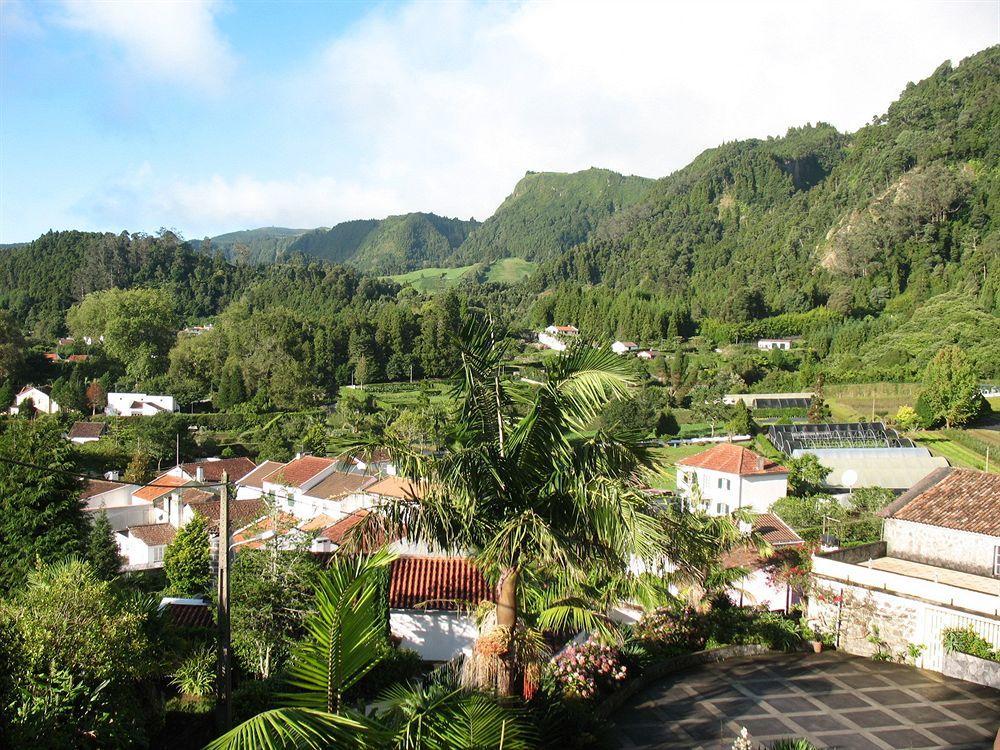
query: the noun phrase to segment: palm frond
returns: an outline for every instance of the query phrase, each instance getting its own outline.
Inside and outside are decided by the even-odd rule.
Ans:
[[[287,707],[262,712],[214,740],[206,746],[205,750],[325,750],[330,747],[345,748],[362,748],[371,746],[367,741],[373,730],[373,726],[360,718],[333,714],[312,709]]]

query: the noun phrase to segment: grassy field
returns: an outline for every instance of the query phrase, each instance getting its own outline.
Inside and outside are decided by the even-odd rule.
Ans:
[[[875,418],[894,415],[901,405],[913,406],[920,390],[920,385],[912,383],[889,383],[881,382],[865,384],[829,385],[825,387],[825,395],[835,421],[855,421],[862,416],[870,420],[874,403]]]
[[[945,457],[952,466],[982,470],[986,469],[986,460],[985,451],[979,451],[969,445],[964,445],[950,437],[947,431],[917,431],[907,434],[919,444],[929,449],[933,454]],[[988,430],[969,430],[963,431],[978,441],[990,445],[990,457],[989,470],[994,473],[1000,472],[1000,436],[997,432]]]
[[[429,294],[447,289],[457,284],[466,275],[476,269],[476,264],[453,268],[435,267],[416,270],[408,273],[388,277],[402,285],[410,285],[422,293]],[[504,258],[490,265],[486,272],[487,282],[515,283],[527,277],[534,271],[536,264],[519,258]]]
[[[682,458],[702,452],[711,446],[700,444],[692,444],[673,447],[656,448],[653,451],[660,463],[660,471],[650,482],[651,486],[658,489],[676,490],[676,471],[675,462]]]
[[[428,396],[432,404],[445,404],[451,401],[447,393],[450,387],[448,383],[441,381],[423,381],[424,389],[414,387],[413,389],[390,392],[372,392],[373,397],[379,406],[384,409],[390,408],[399,410],[418,407],[423,400],[423,393]]]

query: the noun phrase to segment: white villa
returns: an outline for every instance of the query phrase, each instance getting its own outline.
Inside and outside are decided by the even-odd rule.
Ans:
[[[161,413],[171,413],[177,410],[175,399],[171,396],[165,395],[155,395],[140,393],[107,393],[107,399],[106,414],[121,416],[151,416]]]
[[[788,469],[746,448],[729,443],[722,443],[697,454],[677,461],[677,491],[686,504],[695,502],[697,491],[707,512],[713,515],[724,515],[736,510],[746,508],[758,513],[767,513],[776,500],[787,495]]]
[[[632,352],[638,351],[639,347],[637,343],[630,341],[617,341],[617,340],[612,343],[611,347],[612,351],[620,356]]]
[[[60,410],[60,405],[51,398],[50,389],[47,387],[40,388],[28,385],[23,388],[15,397],[15,404],[9,408],[9,413],[14,414],[18,414],[23,403],[29,399],[36,412],[42,414],[57,414]]]
[[[778,338],[776,339],[761,339],[757,341],[757,348],[763,350],[771,350],[775,349],[788,350],[792,348],[793,339],[789,338]]]
[[[564,351],[567,347],[566,339],[579,336],[579,331],[574,325],[550,325],[538,334],[538,342],[544,346],[555,351]]]

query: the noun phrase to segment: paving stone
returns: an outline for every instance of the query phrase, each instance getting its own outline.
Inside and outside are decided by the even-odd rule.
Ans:
[[[981,727],[971,724],[955,724],[948,726],[930,727],[925,730],[937,737],[948,747],[965,743],[972,743],[986,739],[992,739],[990,733]]]
[[[795,734],[795,729],[786,724],[778,718],[755,718],[739,722],[741,726],[745,726],[752,737],[757,741],[773,738],[787,737]]]
[[[968,696],[960,690],[945,684],[908,688],[913,692],[919,695],[923,698],[933,703],[966,699]]]
[[[768,713],[766,708],[761,706],[759,702],[751,698],[742,697],[738,698],[718,699],[711,701],[712,705],[724,716],[728,716],[734,721],[737,717],[759,715]]]
[[[841,720],[840,715],[836,715],[824,712],[807,715],[797,715],[789,718],[793,721],[807,731],[812,732],[847,730],[855,729],[849,724]]]
[[[874,688],[889,687],[892,683],[878,675],[863,673],[854,673],[838,675],[837,679],[844,684],[852,688],[862,689],[863,688]]]
[[[879,705],[892,706],[912,704],[922,702],[919,698],[897,689],[867,689],[862,691],[863,696],[868,700]]]
[[[871,705],[857,694],[842,692],[825,695],[810,696],[821,702],[830,708],[837,709],[845,709],[867,707]]]
[[[864,709],[855,711],[844,712],[839,715],[849,720],[863,729],[872,729],[884,727],[897,727],[904,723],[884,711],[876,709]]]
[[[817,711],[817,705],[805,698],[794,696],[785,696],[773,697],[767,696],[766,703],[776,711],[782,714],[808,713]]]
[[[816,739],[831,748],[835,748],[838,750],[885,750],[885,746],[861,734],[855,733],[841,733],[839,734],[820,734],[816,735]]]
[[[915,706],[901,706],[893,707],[893,711],[914,724],[927,724],[942,723],[953,721],[953,719],[940,711],[926,705],[917,705]]]
[[[913,729],[907,729],[884,730],[874,731],[874,735],[894,748],[934,748],[938,746],[938,742]]]

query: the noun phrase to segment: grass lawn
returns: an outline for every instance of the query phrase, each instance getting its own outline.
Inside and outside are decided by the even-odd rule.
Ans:
[[[424,386],[429,389],[424,390],[415,386],[411,389],[391,392],[372,392],[373,397],[378,405],[384,409],[392,408],[398,410],[417,407],[423,399],[424,392],[428,395],[432,404],[448,403],[452,400],[447,394],[450,387],[448,383],[441,381],[423,381]]]
[[[944,456],[952,466],[985,470],[986,460],[985,454],[979,451],[955,441],[940,431],[916,431],[909,434],[917,443],[929,449],[932,454]],[[989,468],[991,472],[1000,472],[1000,449],[993,451],[992,446],[997,444],[992,441],[990,453],[990,464]],[[992,432],[987,430],[972,430],[971,433]],[[996,433],[992,433],[991,440],[997,441]]]
[[[537,264],[518,258],[504,258],[492,264],[487,273],[487,280],[491,282],[510,283],[516,283],[531,275],[534,271]]]
[[[691,444],[672,447],[654,448],[653,452],[659,462],[659,471],[650,481],[651,486],[658,489],[676,490],[676,471],[675,462],[682,458],[702,452],[712,446],[701,444]]]
[[[895,383],[879,382],[864,384],[841,384],[827,385],[825,389],[825,397],[831,408],[833,418],[838,421],[856,421],[861,416],[871,420],[873,403],[876,418],[881,416],[894,415],[901,405],[911,406],[915,403],[921,386],[915,383]]]

